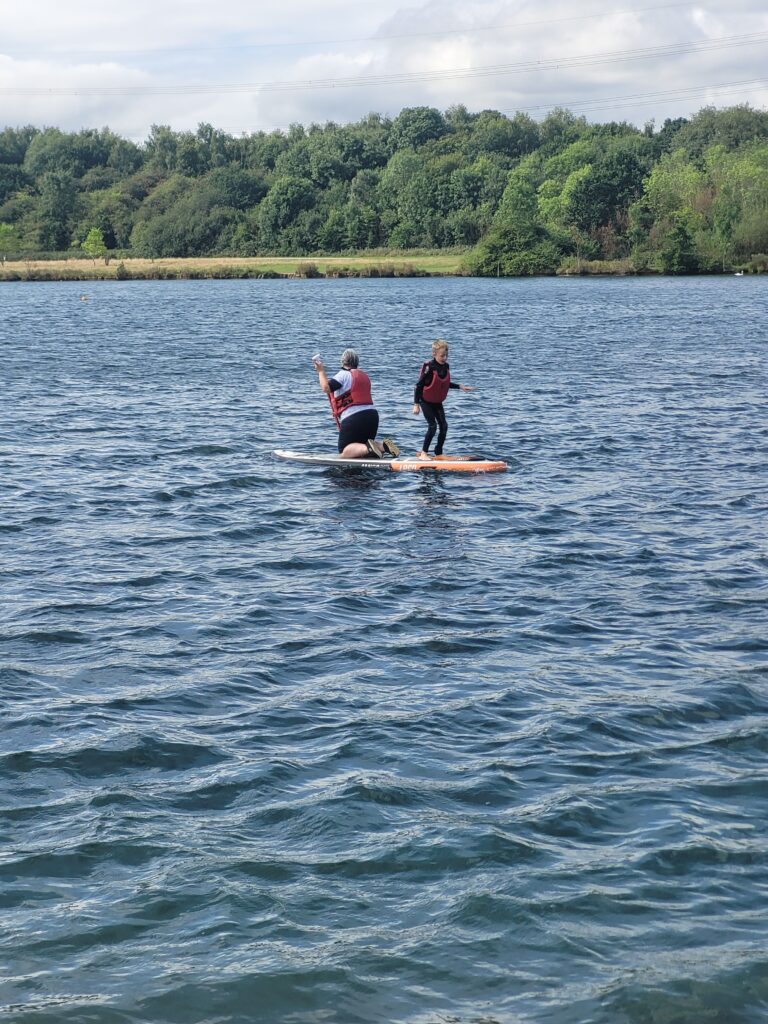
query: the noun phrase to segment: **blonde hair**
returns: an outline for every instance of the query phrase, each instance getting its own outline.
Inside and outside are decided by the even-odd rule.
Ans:
[[[449,343],[443,339],[436,339],[432,344],[432,354],[435,355],[440,351],[444,351],[447,353],[449,349]]]

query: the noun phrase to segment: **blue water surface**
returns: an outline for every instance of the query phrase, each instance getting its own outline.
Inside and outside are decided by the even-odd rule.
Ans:
[[[288,281],[2,284],[0,406],[0,908],[0,1019],[27,1024],[589,1024],[757,1024],[768,1019],[768,418],[768,279]],[[448,451],[506,459],[508,474],[484,476],[311,469],[273,459],[272,448],[334,451],[335,429],[309,360],[318,347],[329,364],[352,342],[371,376],[384,431],[410,453],[420,448],[424,422],[410,414],[414,379],[434,337],[450,340],[453,378],[477,390],[450,394]]]

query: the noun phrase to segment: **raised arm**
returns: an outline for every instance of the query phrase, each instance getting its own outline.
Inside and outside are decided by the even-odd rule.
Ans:
[[[331,390],[323,362],[319,359],[313,359],[313,365],[318,374],[318,382],[324,393],[329,394]]]

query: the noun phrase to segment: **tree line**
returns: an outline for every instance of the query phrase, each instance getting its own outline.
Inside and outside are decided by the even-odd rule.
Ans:
[[[106,129],[65,133],[56,128],[6,127],[0,134],[0,253],[9,258],[80,251],[93,255],[168,257],[351,254],[362,250],[466,248],[466,269],[475,274],[512,275],[548,273],[593,264],[667,273],[718,272],[749,264],[764,267],[768,244],[768,113],[743,105],[718,110],[708,106],[692,116],[638,128],[625,122],[594,123],[558,108],[538,122],[521,112],[511,116],[489,109],[473,114],[465,108],[408,107],[391,119],[373,113],[355,123],[302,126],[235,137],[202,123],[195,132],[177,132],[155,125],[143,145],[127,140]]]

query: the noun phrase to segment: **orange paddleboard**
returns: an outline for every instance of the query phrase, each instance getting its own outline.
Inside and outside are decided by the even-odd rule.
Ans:
[[[342,459],[339,455],[327,455],[303,453],[279,449],[272,454],[281,459],[311,465],[328,467],[332,466],[347,469],[375,469],[398,472],[418,472],[424,470],[434,470],[444,472],[485,473],[507,471],[508,465],[504,461],[461,457],[449,457],[440,459],[396,458],[381,458]]]

